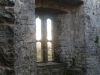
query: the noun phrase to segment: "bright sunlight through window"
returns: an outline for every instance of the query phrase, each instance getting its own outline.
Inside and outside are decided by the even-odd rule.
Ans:
[[[52,43],[51,42],[47,42],[48,54],[48,61],[52,61]]]
[[[40,18],[36,18],[36,39],[38,42],[36,42],[36,49],[37,49],[37,62],[42,62],[43,61],[45,62],[45,61],[52,61],[52,55],[53,53],[52,53],[53,51],[52,51],[52,25],[51,25],[51,20],[50,19],[47,19],[46,23],[47,22],[46,25],[44,25],[45,24],[45,20],[44,21],[42,20],[43,21],[43,24],[41,24],[41,19]],[[43,39],[41,37],[42,34],[44,34],[45,32],[47,32],[47,35],[45,33],[44,38],[47,38],[47,40],[46,39]],[[47,30],[45,29],[45,27],[42,26],[46,26],[47,27]],[[46,42],[43,42],[43,41],[46,41]],[[40,28],[42,27],[43,29]],[[43,30],[42,32],[41,30]],[[47,43],[47,45],[45,45]],[[45,49],[47,49],[45,50]],[[49,41],[50,41],[50,42]],[[46,51],[47,50],[47,51]],[[46,60],[45,60],[46,59]]]
[[[48,40],[52,40],[52,36],[51,31],[52,29],[51,26],[52,28],[51,24],[51,20],[49,19],[47,19],[47,38]]]
[[[41,55],[42,57],[41,50],[41,42],[37,42],[36,44],[37,52],[37,62],[41,62],[42,60]]]
[[[36,21],[36,40],[41,40],[41,22],[40,18],[37,18]]]

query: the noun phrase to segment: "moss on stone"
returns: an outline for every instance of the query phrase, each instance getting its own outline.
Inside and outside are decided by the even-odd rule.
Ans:
[[[75,68],[75,58],[72,58],[71,64],[70,65],[70,69]]]
[[[97,43],[99,43],[99,36],[97,35],[94,42]]]

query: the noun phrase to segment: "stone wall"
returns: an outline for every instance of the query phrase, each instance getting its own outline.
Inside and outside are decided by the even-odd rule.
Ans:
[[[60,47],[56,50],[58,50],[58,53],[60,57],[60,61],[63,62],[67,63],[68,64],[68,68],[71,69],[75,68],[74,69],[73,72],[75,72],[75,70],[80,69],[80,73],[81,72],[85,71],[85,62],[86,64],[85,57],[86,49],[85,42],[85,38],[84,33],[85,33],[84,29],[84,25],[82,24],[80,23],[82,23],[81,14],[79,13],[74,12],[70,12],[66,14],[61,14],[57,15],[57,19],[56,17],[58,28],[58,34],[59,32],[58,38],[59,36],[58,40],[59,38],[58,42],[59,41],[58,45],[60,45],[57,47]],[[74,75],[74,73],[72,74]]]
[[[15,52],[13,46],[14,42],[13,41],[14,33],[13,29],[14,19],[15,21],[14,17],[14,13],[12,12],[14,12],[12,8],[13,8],[14,4],[14,2],[13,1],[5,0],[1,0],[0,3],[0,75],[14,75],[14,68],[15,56]]]
[[[16,2],[14,4],[14,0],[1,0],[0,3],[0,50],[0,75],[36,75],[37,73],[38,72],[38,75],[42,74],[57,75],[55,74],[59,75],[59,71],[62,75],[61,71],[62,72],[64,72],[60,69],[64,69],[66,68],[56,66],[51,65],[47,66],[39,66],[37,67],[36,59],[35,32],[35,0],[16,0]],[[100,73],[99,68],[100,70],[100,38],[100,12],[100,1],[98,0],[83,0],[84,4],[78,8],[65,14],[57,14],[55,15],[56,17],[54,21],[55,26],[56,24],[55,30],[57,34],[57,35],[53,37],[57,40],[54,41],[55,45],[54,50],[55,48],[55,57],[57,57],[56,60],[58,62],[64,62],[68,64],[68,71],[73,75],[83,75],[81,74],[88,75],[99,75]],[[13,28],[14,21],[16,21],[14,27],[14,31]],[[13,11],[13,7],[15,5],[15,11]],[[15,16],[14,18],[14,14],[15,12]],[[75,72],[79,71],[78,72],[78,73]],[[15,18],[16,16],[16,20]],[[14,42],[13,41],[14,38]],[[13,46],[14,43],[14,47]],[[15,47],[15,51],[14,49]],[[15,56],[16,54],[16,58]]]
[[[16,0],[15,3],[15,8],[14,8],[16,20],[14,26],[14,40],[15,44],[14,45],[15,51],[17,55],[15,65],[14,63],[15,71],[15,75],[36,75],[37,73],[37,69],[36,64],[37,66],[36,61],[37,63],[36,58],[36,45],[35,30],[36,32],[35,27],[35,0]]]
[[[84,12],[87,14],[84,14],[86,22],[85,20],[85,33],[86,47],[86,63],[87,75],[99,75],[100,73],[99,69],[100,67],[100,63],[99,65],[100,61],[99,58],[100,52],[99,49],[100,51],[99,44],[100,46],[99,41],[100,43],[99,38],[99,34],[100,36],[98,29],[99,31],[99,23],[98,22],[99,18],[98,20],[99,14],[100,12],[97,11],[100,11],[98,8],[99,8],[100,4],[99,0],[94,0],[92,1],[88,0],[87,2],[86,0],[84,7],[83,5],[84,9]]]
[[[64,75],[67,69],[67,65],[64,63],[59,63],[49,62],[47,63],[38,63],[38,66],[37,75]]]
[[[75,63],[75,68],[80,68],[85,74],[86,75],[96,75],[94,74],[98,75],[100,74],[99,71],[100,66],[99,64],[100,60],[99,59],[100,55],[99,38],[100,37],[99,30],[99,21],[100,23],[99,18],[100,12],[99,12],[100,10],[98,9],[100,5],[100,2],[97,0],[89,1],[91,0],[84,0],[84,4],[80,7],[72,11],[67,14],[63,14],[57,15],[57,22],[58,22],[57,24],[60,31],[58,32],[59,34],[59,41],[60,43],[58,52],[59,51],[60,51],[59,54],[62,60],[63,61],[69,64],[69,68],[71,64],[70,62],[73,60],[74,57]]]
[[[59,42],[57,43],[56,44],[58,48],[57,48],[56,52],[59,56],[60,57],[60,61],[64,62],[68,62],[66,63],[69,64],[71,60],[72,56],[72,51],[73,45],[72,41],[73,42],[71,37],[69,25],[71,25],[69,23],[70,19],[69,18],[69,14],[60,14],[56,16],[56,22],[55,20],[56,28],[57,26],[56,33],[58,34],[57,37],[56,41],[57,39],[56,43],[57,41]]]

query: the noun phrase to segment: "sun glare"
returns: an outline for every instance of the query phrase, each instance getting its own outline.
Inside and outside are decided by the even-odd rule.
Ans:
[[[43,36],[47,38],[47,40],[51,40],[52,41],[52,24],[50,19],[47,19],[47,21],[46,25],[47,29],[44,28],[46,27],[42,27],[44,29],[41,29],[41,25],[42,26],[46,26],[41,24],[41,19],[40,18],[36,18],[36,40],[38,40],[37,44],[36,42],[37,56],[37,62],[39,62],[43,61],[43,59],[42,54],[43,56],[42,51],[42,46],[44,46],[42,42],[41,41],[43,40],[41,36],[42,36],[43,33],[48,32],[46,33],[48,34]],[[48,61],[52,61],[52,42],[48,42],[47,43],[47,50],[48,52],[47,53],[48,57]],[[44,21],[43,23],[45,24]],[[41,32],[41,30],[42,30],[42,31]],[[47,31],[46,32],[46,30],[47,30]],[[46,39],[45,38],[45,40],[46,40]],[[44,54],[45,54],[45,53],[44,52]]]
[[[51,29],[52,31],[51,24],[51,20],[49,19],[47,19],[47,38],[48,40],[52,40],[52,36]]]
[[[36,21],[36,40],[41,40],[41,22],[40,18],[37,18]]]
[[[42,19],[38,18],[36,20],[36,40],[41,40],[41,20]],[[47,38],[48,40],[52,40],[52,35],[51,31],[52,29],[51,20],[49,19],[47,19]]]

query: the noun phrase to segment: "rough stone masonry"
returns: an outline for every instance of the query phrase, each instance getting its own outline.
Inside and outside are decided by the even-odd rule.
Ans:
[[[50,1],[46,0],[40,1],[42,0],[0,0],[0,75],[69,75],[67,74],[74,75],[100,75],[100,70],[99,72],[100,66],[100,1],[98,0],[81,0],[81,1],[84,3],[78,6],[79,2],[80,4],[80,0],[75,0],[74,0],[75,2],[67,0],[52,0]],[[35,9],[40,7],[45,8],[45,10],[49,8],[54,9],[52,14],[53,14],[53,22],[55,30],[54,35],[54,52],[59,56],[54,57],[54,58],[58,57],[59,62],[45,63],[37,63],[36,56],[36,43],[35,34],[36,29],[35,22]],[[66,12],[68,13],[58,13],[54,14],[55,10],[57,13],[56,8],[60,11]],[[77,7],[74,7],[76,6],[70,8],[71,4],[74,5],[77,5]],[[44,16],[45,17],[47,11],[43,12],[45,13]],[[69,4],[65,2],[69,2],[70,4]],[[50,3],[46,2],[51,2],[51,5]],[[39,4],[37,3],[40,2]]]
[[[15,65],[14,63],[15,67],[15,74],[18,75],[36,75],[37,70],[36,67],[36,55],[35,40],[35,0],[16,0],[15,3],[16,3],[15,6],[15,14],[16,20],[14,26],[14,38],[15,46],[14,44],[15,51],[17,55]]]

